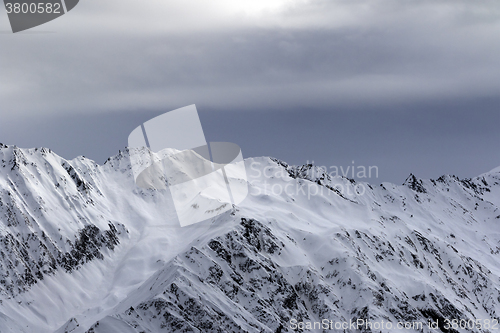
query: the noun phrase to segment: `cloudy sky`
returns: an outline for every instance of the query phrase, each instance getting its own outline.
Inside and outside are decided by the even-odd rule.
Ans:
[[[372,165],[379,166],[379,177],[369,182],[389,181],[401,184],[410,172],[422,178],[436,178],[445,173],[470,178],[500,165],[500,2],[496,0],[414,0],[176,0],[81,0],[77,7],[59,19],[25,32],[12,34],[4,7],[0,8],[0,142],[25,147],[48,146],[67,159],[84,155],[100,163],[126,146],[128,133],[141,123],[161,113],[196,103],[208,141],[233,141],[241,146],[245,157],[268,155],[280,158],[292,164],[311,162],[326,166]]]

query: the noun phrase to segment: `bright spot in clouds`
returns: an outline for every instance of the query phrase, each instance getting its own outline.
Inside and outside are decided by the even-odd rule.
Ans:
[[[242,11],[249,15],[256,15],[260,14],[264,12],[271,12],[276,11],[293,2],[294,1],[288,0],[240,0],[234,1],[228,0],[230,1],[221,1],[229,8],[231,8],[237,11]]]

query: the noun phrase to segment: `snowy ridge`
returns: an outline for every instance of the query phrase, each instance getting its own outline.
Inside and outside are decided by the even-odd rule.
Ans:
[[[98,197],[102,196],[94,179],[94,175],[90,171],[96,167],[88,160],[82,159],[74,161],[79,171],[68,161],[64,161],[46,149],[23,150],[13,147],[1,149],[0,157],[5,177],[0,178],[0,204],[2,221],[0,239],[0,293],[6,296],[13,296],[28,289],[32,285],[45,276],[53,273],[59,268],[71,271],[84,263],[96,258],[103,258],[102,251],[111,250],[119,243],[118,236],[124,230],[123,225],[93,214],[92,209]],[[45,159],[43,164],[38,163],[37,156]],[[88,178],[81,178],[88,173]]]
[[[0,149],[0,249],[1,261],[0,332],[131,332],[293,332],[289,320],[312,322],[328,319],[338,322],[360,318],[373,321],[422,321],[452,319],[500,319],[500,171],[494,170],[472,179],[462,180],[452,176],[443,176],[436,180],[421,180],[411,174],[402,186],[385,183],[377,186],[329,175],[312,165],[294,167],[273,158],[246,159],[250,194],[242,204],[212,220],[184,228],[178,226],[168,192],[138,189],[134,184],[127,149],[100,166],[82,157],[68,162],[46,149],[22,149],[3,145]],[[170,152],[161,152],[155,158],[164,158]],[[288,186],[291,191],[271,191]],[[351,189],[342,193],[337,185]],[[322,332],[319,328],[301,331]],[[25,272],[32,272],[32,279],[27,278]],[[178,160],[180,166],[190,163]],[[314,195],[300,189],[313,190]]]

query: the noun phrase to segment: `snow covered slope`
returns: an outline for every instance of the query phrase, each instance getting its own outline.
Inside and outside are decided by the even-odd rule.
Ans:
[[[135,187],[127,149],[100,166],[84,157],[68,161],[45,149],[23,149],[0,146],[0,332],[91,332],[95,333],[182,332],[323,332],[319,329],[294,329],[293,321],[311,323],[326,319],[341,323],[360,318],[374,322],[424,322],[439,320],[441,331],[455,332],[444,327],[444,319],[499,320],[500,314],[500,170],[496,169],[473,179],[461,180],[453,176],[443,176],[436,180],[420,180],[411,174],[401,187],[391,184],[371,185],[329,175],[311,165],[294,167],[270,158],[246,159],[250,194],[244,202],[216,218],[183,228],[179,226],[168,190],[146,190]],[[475,328],[455,331],[488,331]],[[421,331],[436,332],[425,325]],[[159,153],[158,158],[166,157],[169,151]],[[188,159],[179,164],[190,166]]]

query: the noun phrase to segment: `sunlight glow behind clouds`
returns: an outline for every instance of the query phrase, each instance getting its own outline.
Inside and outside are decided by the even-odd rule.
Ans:
[[[237,1],[231,0],[221,0],[213,2],[217,7],[229,9],[236,13],[242,11],[249,15],[256,16],[260,15],[264,13],[275,12],[283,8],[288,5],[292,4],[297,1],[289,0],[241,0]]]
[[[135,34],[146,33],[187,33],[195,31],[210,31],[246,27],[255,25],[264,19],[273,21],[282,11],[306,4],[310,0],[213,0],[209,1],[195,0],[149,0],[144,2],[120,0],[112,0],[104,2],[97,0],[87,0],[79,5],[79,12],[72,13],[71,24],[60,21],[54,24],[68,28],[76,33],[83,32],[87,34],[91,31],[103,30],[114,31],[118,30],[131,32]]]

